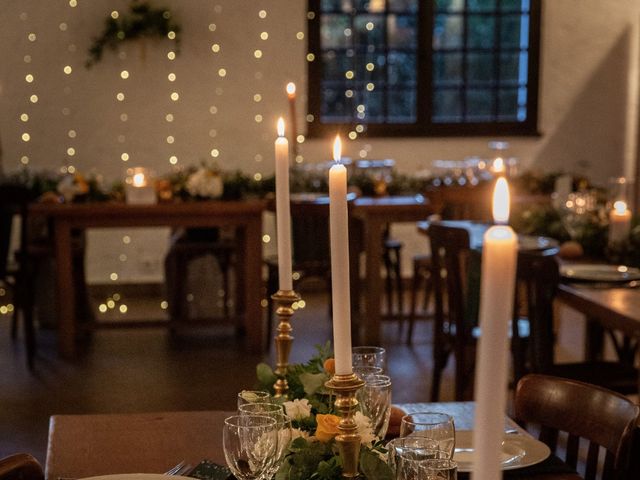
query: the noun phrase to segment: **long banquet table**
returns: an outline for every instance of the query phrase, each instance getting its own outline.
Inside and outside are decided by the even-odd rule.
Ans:
[[[72,358],[76,355],[76,332],[77,328],[72,271],[71,231],[92,228],[138,227],[166,226],[173,227],[236,227],[239,267],[239,306],[243,314],[248,349],[261,353],[265,346],[265,332],[261,305],[262,279],[261,275],[262,255],[262,213],[265,208],[265,202],[261,200],[241,201],[212,201],[173,203],[150,205],[130,205],[122,203],[58,204],[39,203],[31,205],[29,210],[30,216],[40,216],[48,218],[53,226],[56,263],[56,276],[59,352],[63,357]]]
[[[224,418],[232,412],[214,411],[83,415],[60,415],[51,417],[45,471],[46,480],[56,480],[60,478],[81,478],[90,476],[123,473],[162,473],[181,461],[195,465],[204,459],[225,465],[222,447],[222,429]],[[457,430],[467,430],[473,427],[474,404],[469,402],[429,404],[421,403],[399,405],[406,412],[429,411],[441,411],[453,415]],[[533,480],[579,480],[579,476],[573,474],[545,473],[517,477]],[[510,419],[505,417],[505,428],[520,428]],[[523,431],[519,434],[529,435]]]

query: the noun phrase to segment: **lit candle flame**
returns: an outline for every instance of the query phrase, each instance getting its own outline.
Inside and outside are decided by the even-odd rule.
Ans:
[[[285,126],[284,121],[282,117],[279,117],[278,121],[277,122],[277,132],[279,137],[283,137],[285,133]]]
[[[494,172],[497,173],[503,173],[505,170],[505,166],[504,161],[501,157],[497,157],[493,162],[492,167]]]
[[[495,223],[506,224],[509,218],[510,203],[510,199],[508,183],[505,178],[501,177],[496,182],[493,197],[493,215]]]
[[[288,95],[289,98],[291,98],[295,97],[296,89],[296,87],[294,83],[293,82],[289,82],[286,86],[286,91]]]
[[[133,177],[133,186],[136,187],[141,187],[145,186],[146,182],[145,181],[145,174],[143,173],[135,173]]]
[[[341,144],[341,140],[339,135],[336,135],[336,136],[333,147],[333,157],[334,161],[339,162],[340,162],[341,158],[341,151],[342,149]]]
[[[613,206],[616,214],[620,215],[624,214],[627,210],[627,206],[626,202],[620,200],[616,201],[615,201]]]

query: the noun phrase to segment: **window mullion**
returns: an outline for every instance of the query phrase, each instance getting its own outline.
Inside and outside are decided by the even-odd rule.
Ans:
[[[500,80],[501,68],[502,46],[500,39],[501,39],[501,32],[503,16],[500,12],[501,2],[503,0],[497,0],[495,17],[494,46],[494,76],[492,84],[492,88],[494,97],[493,110],[494,121],[499,121],[500,103]]]
[[[467,121],[467,96],[466,94],[468,90],[468,71],[467,67],[469,50],[468,52],[468,26],[469,18],[468,9],[469,7],[468,0],[464,0],[464,7],[462,15],[462,42],[461,51],[462,57],[461,74],[462,80],[460,90],[462,117],[463,121]]]

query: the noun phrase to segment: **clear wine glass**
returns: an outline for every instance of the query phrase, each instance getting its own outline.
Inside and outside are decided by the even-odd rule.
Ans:
[[[388,428],[391,411],[391,380],[389,376],[383,375],[369,375],[364,378],[365,384],[357,393],[357,397],[362,414],[366,416],[370,419],[373,432],[378,438],[384,438]]]
[[[455,446],[455,428],[453,418],[449,415],[437,412],[418,412],[406,415],[402,418],[400,430],[400,437],[407,437],[411,436],[418,437],[425,437],[436,442],[438,450],[444,451],[448,454],[448,458],[452,458]]]
[[[227,465],[238,480],[258,480],[266,477],[274,463],[277,450],[277,441],[278,435],[277,422],[274,418],[264,415],[243,414],[229,417],[225,420],[223,431],[223,448]]]

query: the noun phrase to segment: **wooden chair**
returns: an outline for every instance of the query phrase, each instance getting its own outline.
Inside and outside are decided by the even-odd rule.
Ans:
[[[230,272],[234,262],[235,246],[233,241],[221,239],[219,229],[198,229],[178,230],[172,235],[168,252],[165,258],[165,279],[169,308],[170,327],[173,332],[179,324],[189,321],[186,287],[190,263],[198,259],[210,255],[217,261],[222,277],[223,301],[223,314],[226,319],[231,317],[230,300]],[[237,329],[241,328],[238,322]]]
[[[471,222],[432,222],[428,231],[431,247],[432,280],[435,304],[433,349],[434,353],[434,371],[431,395],[431,401],[438,401],[442,371],[446,366],[449,356],[453,354],[455,361],[455,400],[471,400],[475,365],[475,351],[477,339],[481,333],[478,323],[480,296],[481,252],[475,248],[471,248],[471,231],[475,231],[478,225]],[[512,323],[514,342],[513,357],[514,365],[521,365],[521,352],[527,350],[530,327],[528,318],[517,316]]]
[[[600,387],[577,381],[542,375],[527,375],[521,379],[517,386],[515,396],[515,419],[527,427],[535,423],[540,429],[539,437],[554,453],[558,453],[559,433],[564,431],[567,435],[565,462],[576,469],[579,462],[579,448],[580,438],[588,441],[588,451],[586,461],[585,480],[615,480],[627,478],[631,440],[640,415],[640,408],[624,396]],[[601,475],[598,475],[598,456],[601,448],[605,450],[604,463],[601,467]]]
[[[433,282],[432,278],[433,266],[430,254],[420,254],[413,257],[413,274],[411,287],[410,308],[408,320],[408,328],[406,340],[407,344],[411,344],[412,340],[414,325],[417,318],[417,308],[419,291],[423,292],[422,310],[426,313],[428,308],[433,291]]]
[[[325,283],[327,290],[331,293],[331,272],[329,226],[329,208],[328,197],[319,199],[307,200],[292,200],[290,204],[291,220],[292,252],[292,263],[294,286],[305,278],[318,277]],[[268,268],[267,289],[268,313],[267,334],[271,339],[273,320],[273,301],[271,296],[277,292],[279,287],[278,270],[278,257],[270,257],[264,260]],[[271,206],[274,211],[275,206]]]
[[[0,190],[0,221],[3,227],[0,239],[0,279],[10,286],[13,290],[14,314],[12,321],[12,337],[16,339],[18,318],[22,315],[28,367],[32,369],[35,353],[35,333],[33,316],[34,286],[31,280],[31,258],[27,253],[29,244],[28,227],[28,205],[32,198],[30,191],[26,187],[19,185],[1,185]],[[13,216],[18,216],[21,223],[19,249],[16,260],[17,264],[15,268],[9,268],[9,251],[13,220]]]
[[[596,385],[625,394],[638,393],[638,383],[639,373],[634,364],[633,359],[625,361],[588,360],[580,362],[556,363],[554,357],[555,334],[554,329],[554,301],[560,279],[558,264],[554,249],[540,252],[519,252],[518,261],[516,305],[521,305],[529,322],[529,337],[524,345],[514,329],[512,337],[512,345],[514,352],[514,366],[516,380],[526,373],[538,373],[573,379]]]
[[[23,453],[16,454],[0,459],[0,480],[44,480],[44,473],[40,464],[33,456]]]
[[[479,282],[480,266],[471,266],[470,262],[476,261],[470,248],[470,237],[467,229],[434,223],[429,228],[429,236],[431,247],[432,276],[435,305],[433,349],[434,362],[431,395],[431,401],[438,401],[442,374],[452,353],[455,358],[456,365],[455,374],[455,397],[457,401],[471,398],[470,388],[472,384],[476,341],[474,334],[474,323],[468,320],[477,318],[477,309],[479,288],[470,287],[469,282]]]
[[[493,186],[493,181],[475,186],[461,186],[457,185],[430,189],[424,195],[434,207],[434,211],[442,218],[446,220],[461,220],[489,222],[492,220],[491,211],[491,198]],[[417,304],[419,292],[423,291],[423,310],[426,310],[434,288],[432,274],[433,266],[430,254],[418,254],[413,257],[413,277],[411,289],[410,308],[408,323],[407,343],[411,344],[414,325],[417,315]]]

